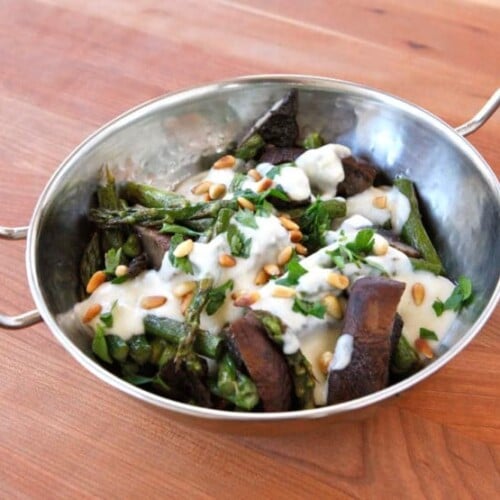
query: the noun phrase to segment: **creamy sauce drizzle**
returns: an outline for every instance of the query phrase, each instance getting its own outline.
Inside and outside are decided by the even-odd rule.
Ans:
[[[292,354],[300,349],[309,360],[316,378],[315,400],[317,405],[326,404],[327,377],[320,371],[319,360],[324,351],[334,351],[334,356],[328,370],[342,370],[350,363],[354,338],[348,334],[340,335],[341,322],[326,314],[323,319],[293,311],[294,298],[282,298],[275,295],[276,284],[273,280],[261,287],[254,284],[257,273],[267,264],[274,264],[282,250],[291,244],[290,235],[274,214],[267,217],[256,216],[257,229],[242,225],[233,218],[232,222],[251,243],[251,250],[248,258],[237,257],[235,267],[220,267],[218,258],[222,253],[231,254],[226,234],[220,234],[208,243],[196,242],[189,257],[193,267],[193,275],[186,274],[171,264],[167,253],[159,271],[150,270],[118,286],[106,281],[88,298],[75,306],[75,314],[81,318],[92,304],[101,304],[103,313],[113,311],[114,324],[110,332],[125,339],[144,333],[143,318],[149,313],[182,321],[181,299],[174,295],[175,287],[184,282],[211,276],[216,287],[232,279],[236,293],[258,290],[261,298],[251,307],[256,310],[265,310],[279,317],[287,327],[284,337],[284,354]],[[354,239],[360,229],[374,224],[382,225],[390,220],[394,231],[400,232],[410,213],[409,201],[396,188],[386,187],[371,188],[347,200],[347,217],[337,230],[328,231],[326,235],[327,246],[299,261],[307,273],[300,277],[295,288],[299,298],[319,303],[327,294],[339,295],[343,292],[328,285],[327,277],[332,271],[332,261],[327,253]],[[403,333],[412,344],[418,338],[421,327],[434,331],[439,339],[443,337],[457,314],[447,310],[438,318],[431,306],[436,299],[446,301],[455,286],[449,279],[423,271],[414,271],[407,256],[391,246],[383,256],[369,255],[361,265],[347,263],[341,272],[350,279],[350,284],[360,277],[380,274],[382,269],[389,277],[406,283],[406,288],[397,310],[404,320]],[[273,180],[273,186],[280,185],[292,200],[303,200],[312,196],[311,186],[324,195],[335,196],[337,186],[344,178],[341,160],[351,154],[349,149],[340,145],[328,144],[318,149],[305,151],[295,162],[296,166],[283,166]],[[222,306],[212,317],[203,311],[200,325],[202,329],[215,333],[244,314],[244,308],[235,307],[228,293]],[[234,169],[212,169],[182,184],[181,191],[192,199],[191,187],[204,180],[224,184],[229,188],[235,176]],[[152,294],[168,298],[164,305],[151,311],[141,308],[141,299]],[[416,306],[411,293],[412,286],[418,282],[424,285],[426,293],[422,304]],[[248,175],[241,188],[258,192],[258,183]],[[263,163],[255,167],[263,177],[269,174],[274,165]],[[386,208],[374,207],[374,198],[386,197]],[[94,329],[100,320],[97,316],[88,324]],[[383,236],[375,235],[377,245],[383,240]],[[232,198],[234,193],[227,193],[226,198]],[[429,341],[435,347],[436,342]]]

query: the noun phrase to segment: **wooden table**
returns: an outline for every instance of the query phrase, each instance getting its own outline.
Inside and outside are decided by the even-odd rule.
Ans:
[[[393,0],[313,1],[255,0],[186,0],[182,2],[146,0],[1,0],[0,5],[0,218],[3,225],[26,225],[42,188],[64,157],[93,130],[131,106],[171,90],[245,74],[278,72],[315,74],[356,81],[402,96],[457,126],[472,116],[500,83],[500,4],[494,0],[447,0],[420,2]],[[500,315],[498,310],[467,349],[432,378],[385,405],[366,421],[338,424],[304,435],[258,437],[214,434],[177,424],[168,415],[115,391],[81,368],[60,346],[43,323],[24,331],[1,331],[0,370],[0,497],[77,498],[232,497],[493,498],[500,490],[499,474],[500,458]],[[0,311],[13,314],[32,308],[24,267],[24,242],[1,242]],[[500,174],[500,117],[499,113],[469,139]]]

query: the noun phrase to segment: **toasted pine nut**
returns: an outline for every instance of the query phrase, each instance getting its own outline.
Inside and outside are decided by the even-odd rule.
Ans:
[[[343,313],[342,306],[339,300],[336,296],[332,295],[328,295],[323,298],[322,302],[326,308],[328,314],[334,318],[339,320],[343,318]]]
[[[273,184],[273,180],[269,178],[264,178],[259,184],[257,187],[257,192],[263,192],[270,188]]]
[[[412,287],[411,292],[413,300],[415,304],[415,305],[419,306],[423,303],[425,296],[425,288],[423,284],[419,282],[416,282]]]
[[[154,309],[160,307],[166,303],[168,299],[164,296],[147,296],[142,298],[140,305],[143,309]]]
[[[194,291],[196,287],[196,282],[194,281],[184,281],[176,286],[173,290],[173,295],[179,298],[181,298],[190,293]]]
[[[104,271],[100,270],[95,272],[89,280],[86,287],[86,291],[88,294],[92,294],[98,287],[106,281],[106,274]]]
[[[375,240],[373,247],[373,253],[378,256],[382,256],[386,254],[388,250],[389,246],[388,242],[385,238],[381,237],[376,237]]]
[[[207,181],[202,181],[191,189],[191,192],[196,195],[201,195],[207,193],[212,183],[213,182]]]
[[[254,281],[255,285],[263,285],[269,281],[269,276],[262,268],[262,270],[258,272],[256,277]]]
[[[300,255],[307,255],[308,251],[306,247],[303,245],[299,243],[297,243],[296,245],[295,243],[295,248],[296,252]]]
[[[332,361],[333,357],[333,353],[330,351],[325,351],[320,355],[319,360],[319,367],[322,373],[326,375],[328,374],[330,362]]]
[[[286,246],[279,254],[277,260],[277,262],[279,266],[283,266],[290,261],[291,258],[293,254],[293,247],[291,246]]]
[[[251,211],[255,211],[255,205],[249,200],[243,197],[239,197],[238,196],[237,201],[241,208],[247,209]]]
[[[277,276],[281,274],[281,271],[278,265],[274,264],[266,264],[263,269],[269,276]]]
[[[330,272],[327,276],[327,282],[333,287],[342,290],[346,289],[349,285],[349,278],[346,276],[338,273]]]
[[[180,309],[182,314],[185,315],[188,308],[194,296],[194,292],[187,293],[189,294],[184,295],[181,301]]]
[[[85,312],[82,318],[82,323],[87,323],[94,319],[102,310],[102,306],[99,304],[95,303],[95,304],[90,305],[88,309]]]
[[[115,270],[115,275],[118,277],[122,277],[128,274],[128,266],[121,264],[123,265],[118,265]]]
[[[203,193],[203,201],[208,202],[212,201],[212,200],[208,192],[207,191],[204,195]]]
[[[177,246],[173,252],[173,254],[176,258],[180,258],[185,257],[190,254],[193,249],[194,245],[193,240],[189,239],[182,241],[178,246]]]
[[[295,231],[300,229],[300,226],[292,220],[284,216],[280,216],[279,219],[283,227],[289,231]]]
[[[373,201],[372,202],[373,206],[380,209],[385,209],[387,206],[387,196],[383,195],[385,196],[380,196],[374,197]]]
[[[260,300],[260,294],[254,291],[249,293],[244,293],[240,295],[234,300],[233,304],[237,307],[248,307],[254,304],[259,300]]]
[[[209,188],[208,192],[211,199],[214,200],[222,198],[226,193],[227,189],[225,185],[223,184],[212,184]]]
[[[434,353],[431,347],[427,341],[428,340],[424,339],[419,338],[415,340],[415,346],[416,350],[425,356],[426,358],[431,359],[434,357]]]
[[[284,286],[278,285],[276,285],[273,290],[272,292],[272,296],[280,298],[290,298],[295,296],[296,294],[296,290],[292,288]]]
[[[219,260],[219,265],[223,267],[233,267],[235,266],[237,262],[235,258],[231,255],[223,253],[219,255],[218,262]]]
[[[218,160],[213,164],[212,168],[216,169],[220,169],[231,168],[235,166],[236,160],[234,156],[230,155],[225,155]]]
[[[303,239],[303,235],[301,231],[299,230],[293,230],[289,232],[290,236],[290,239],[293,243],[297,243],[301,241]]]
[[[248,171],[248,175],[254,179],[254,181],[258,182],[259,181],[262,179],[262,175],[255,169],[251,169]]]

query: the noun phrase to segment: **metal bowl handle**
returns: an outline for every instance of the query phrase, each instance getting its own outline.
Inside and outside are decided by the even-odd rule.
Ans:
[[[475,116],[471,119],[462,125],[455,129],[461,136],[466,136],[474,132],[482,126],[493,114],[500,106],[500,87],[493,94]]]
[[[8,329],[19,329],[27,327],[42,321],[40,313],[36,309],[16,316],[9,316],[0,314],[0,327]],[[19,227],[11,228],[0,226],[0,239],[16,240],[25,239],[28,232],[28,227]]]

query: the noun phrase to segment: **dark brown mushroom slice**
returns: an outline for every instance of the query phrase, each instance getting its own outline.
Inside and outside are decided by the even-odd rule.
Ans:
[[[249,137],[258,132],[265,142],[280,147],[292,147],[296,142],[299,132],[299,128],[296,120],[296,116],[298,105],[298,93],[296,89],[291,89],[284,97],[279,100],[267,111],[260,117],[238,143],[238,149]]]
[[[409,257],[416,258],[420,258],[422,257],[419,251],[411,246],[401,241],[398,235],[393,232],[389,230],[383,229],[377,229],[376,232],[388,240],[389,245],[405,254]]]
[[[292,402],[292,381],[286,361],[283,354],[279,349],[269,338],[261,322],[252,312],[248,312],[245,316],[233,322],[226,331],[226,337],[232,352],[237,352],[239,358],[243,363],[249,375],[257,387],[264,411],[268,412],[277,411],[286,411],[290,409]]]
[[[391,352],[391,336],[393,331],[397,307],[406,285],[401,282],[380,277],[366,277],[356,280],[351,289],[342,331],[342,334],[351,335],[353,340],[351,359],[344,369],[330,369],[328,383],[328,404],[340,403],[368,395],[384,388],[388,385],[389,377],[389,363]]]
[[[135,226],[135,229],[141,240],[144,250],[148,257],[153,268],[157,270],[160,269],[165,253],[169,251],[171,237],[172,236],[160,233],[157,229],[139,226]]]
[[[258,161],[262,163],[265,162],[275,165],[292,162],[303,153],[305,149],[298,147],[276,147],[272,145],[266,145],[266,146]]]
[[[342,160],[343,167],[345,176],[343,181],[337,185],[337,196],[349,197],[364,191],[373,185],[375,178],[377,175],[377,170],[373,165],[362,159],[357,159],[351,156]]]

